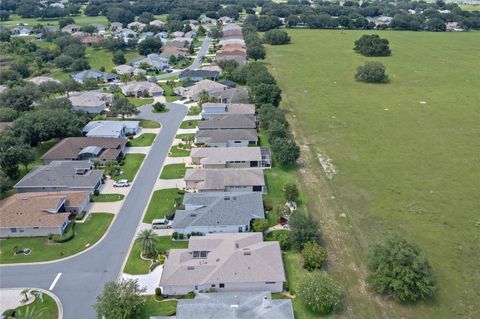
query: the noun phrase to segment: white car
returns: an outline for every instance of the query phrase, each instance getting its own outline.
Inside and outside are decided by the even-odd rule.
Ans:
[[[123,179],[125,180],[121,180],[115,181],[114,180],[113,187],[128,187],[130,185],[128,181],[128,180]]]
[[[152,222],[152,229],[170,229],[172,224],[172,222],[165,218],[161,219],[154,219]]]

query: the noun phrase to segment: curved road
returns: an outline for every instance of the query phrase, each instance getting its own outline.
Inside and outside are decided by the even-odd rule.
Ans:
[[[0,267],[0,288],[29,287],[42,288],[48,290],[58,273],[62,273],[52,291],[62,301],[65,319],[76,319],[95,318],[96,314],[92,307],[106,282],[116,280],[118,277],[139,223],[149,199],[150,195],[178,128],[187,112],[186,107],[180,104],[172,103],[166,103],[171,112],[159,114],[152,113],[150,105],[142,107],[138,118],[148,119],[160,122],[162,127],[140,169],[129,193],[122,207],[104,239],[89,250],[74,257],[56,262],[42,264],[4,265]]]

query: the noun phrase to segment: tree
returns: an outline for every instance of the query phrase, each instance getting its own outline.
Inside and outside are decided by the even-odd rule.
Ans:
[[[279,45],[286,44],[290,43],[291,39],[287,32],[283,30],[275,29],[274,30],[270,30],[265,33],[264,38],[264,39],[267,44],[274,45]]]
[[[49,98],[51,94],[53,94],[62,93],[64,90],[63,85],[60,83],[59,83],[52,81],[47,81],[38,85],[39,90],[44,93],[47,98]]]
[[[29,301],[28,294],[30,291],[30,290],[28,287],[27,289],[23,289],[20,293],[21,296],[22,294],[25,298],[25,301]]]
[[[10,17],[10,13],[8,11],[4,10],[0,10],[0,19],[1,21],[5,21],[9,19]]]
[[[391,54],[391,51],[389,47],[389,40],[385,39],[379,37],[381,36],[372,34],[374,35],[364,35],[359,39],[355,41],[354,51],[366,56],[387,56]]]
[[[271,144],[271,147],[274,159],[282,166],[290,166],[294,165],[300,156],[300,148],[292,138],[274,138]]]
[[[119,50],[117,52],[116,50],[114,54],[113,55],[112,60],[115,65],[119,65],[124,64],[126,63],[126,59],[124,55],[123,51]]]
[[[308,308],[313,311],[318,313],[327,314],[333,311],[340,302],[341,298],[341,287],[329,277],[327,273],[323,271],[316,271],[311,273],[310,273],[301,280],[297,288],[299,297],[300,297]]]
[[[119,176],[121,173],[121,168],[117,161],[110,161],[106,163],[104,170],[105,175],[112,177],[117,176]]]
[[[158,102],[157,102],[152,105],[152,106],[155,111],[161,113],[161,112],[165,112],[166,111],[166,107],[165,104]]]
[[[0,70],[0,84],[5,84],[11,87],[18,85],[21,85],[23,80],[21,74],[13,70],[7,69],[2,69],[4,70]]]
[[[446,31],[446,25],[444,21],[442,19],[438,18],[432,18],[426,21],[426,29],[429,31],[439,32],[443,32]]]
[[[139,43],[138,47],[138,51],[140,54],[145,56],[152,53],[157,53],[159,52],[162,45],[160,38],[156,37],[147,37],[147,38],[140,43]]]
[[[355,75],[355,79],[358,81],[370,83],[386,83],[389,81],[388,76],[385,72],[385,67],[382,63],[378,62],[367,62],[362,66],[358,67],[357,72]]]
[[[259,43],[257,44],[249,45],[247,46],[247,50],[246,52],[248,57],[256,61],[260,59],[264,59],[265,57],[265,50],[261,44]]]
[[[258,219],[254,219],[252,223],[252,227],[255,232],[264,232],[269,228],[269,224],[267,219],[263,219],[257,218]]]
[[[140,14],[137,20],[137,21],[145,24],[149,24],[151,21],[155,20],[155,19],[154,15],[150,12],[144,12]]]
[[[93,306],[96,310],[98,318],[114,318],[129,319],[138,318],[140,312],[145,300],[141,294],[145,292],[146,288],[140,288],[137,280],[127,279],[129,280],[122,279],[120,280],[106,283],[102,294],[97,297],[97,303]]]
[[[97,79],[93,78],[87,78],[83,83],[83,88],[87,90],[92,90],[98,88],[98,83]]]
[[[297,249],[301,249],[306,243],[311,242],[318,242],[320,236],[317,223],[310,215],[298,212],[292,214],[289,220],[289,223],[291,230],[290,234],[292,239],[292,242]]]
[[[61,18],[58,23],[59,23],[59,28],[61,29],[66,26],[70,24],[74,24],[75,22],[73,18],[71,17],[63,17],[65,18]]]
[[[285,198],[288,202],[297,201],[299,194],[298,188],[297,188],[296,184],[292,183],[291,183],[284,185],[284,196]]]
[[[70,66],[70,67],[72,70],[73,71],[80,71],[85,70],[90,68],[90,66],[86,58],[78,58],[73,61],[73,62]]]
[[[385,293],[392,294],[395,299],[402,301],[415,301],[432,296],[435,290],[435,280],[434,280],[431,267],[426,257],[417,246],[408,242],[399,236],[395,236],[388,239],[385,243],[375,245],[368,258],[368,266],[370,273],[367,279],[377,293]]]
[[[92,34],[96,32],[97,32],[97,30],[95,26],[91,25],[86,25],[88,26],[83,26],[81,29],[82,32],[84,32],[88,34]]]
[[[279,87],[275,84],[269,84],[261,83],[251,88],[250,87],[252,95],[254,101],[256,105],[269,104],[276,106],[280,105],[281,97],[281,91]]]
[[[35,85],[26,83],[24,86],[16,86],[0,94],[0,99],[2,102],[2,104],[11,108],[18,112],[23,112],[31,109],[32,103],[41,97],[41,93]]]
[[[4,31],[0,32],[0,42],[10,42],[11,36],[9,31]]]
[[[290,249],[291,247],[291,240],[290,235],[288,231],[274,231],[273,234],[273,238],[274,240],[279,242],[281,250],[285,251]]]
[[[11,122],[13,121],[18,117],[18,113],[13,109],[8,107],[0,107],[0,122]]]
[[[121,115],[123,120],[126,116],[130,116],[138,113],[138,111],[135,106],[131,103],[129,101],[126,97],[119,97],[114,100],[110,109],[109,115],[112,116],[117,117],[115,116]]]
[[[62,54],[56,58],[54,62],[57,67],[60,68],[65,71],[68,70],[74,61],[75,60],[71,57],[67,55]]]
[[[13,182],[7,175],[4,171],[4,170],[0,168],[0,192],[3,192],[9,189],[10,189],[13,184]]]
[[[311,271],[315,270],[320,269],[327,259],[327,254],[325,249],[317,243],[312,242],[305,243],[301,253],[303,260],[303,266],[306,270]]]
[[[106,13],[106,18],[111,22],[119,22],[125,25],[134,21],[135,19],[135,15],[133,11],[122,8],[118,6],[112,6],[110,7],[109,7]]]
[[[152,258],[156,257],[158,253],[156,249],[156,246],[158,242],[158,235],[151,229],[144,229],[137,235],[137,239],[139,242],[142,248],[142,255]]]
[[[25,62],[21,62],[19,63],[12,63],[10,67],[11,70],[19,73],[23,78],[27,78],[30,76],[31,72],[28,66]]]
[[[269,127],[267,131],[268,140],[271,144],[276,139],[286,139],[289,135],[289,133],[287,127],[287,122],[285,121],[281,121],[273,120],[269,125]]]

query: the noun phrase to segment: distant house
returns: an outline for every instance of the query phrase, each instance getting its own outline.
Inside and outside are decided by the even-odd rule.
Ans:
[[[36,85],[39,85],[48,82],[53,82],[58,84],[62,83],[60,81],[51,77],[43,76],[38,76],[33,78],[32,78],[28,80],[30,82]]]
[[[136,21],[134,22],[132,22],[127,25],[128,28],[131,29],[139,31],[141,31],[145,28],[146,24]]]
[[[98,137],[119,138],[124,137],[128,135],[136,135],[140,130],[139,121],[113,121],[105,120],[103,121],[90,121],[82,130],[83,134],[88,137]]]
[[[42,192],[15,194],[0,203],[0,238],[19,237],[47,236],[50,234],[59,235],[63,235],[69,223],[69,217],[71,213],[78,213],[87,209],[90,198],[90,192],[58,192],[48,193]]]
[[[49,164],[53,161],[76,160],[80,161],[89,160],[98,160],[103,162],[122,159],[128,139],[124,138],[94,137],[70,137],[63,139],[41,157],[45,164]]]
[[[31,29],[24,26],[19,26],[11,29],[10,32],[12,35],[25,36],[29,36],[32,31]]]
[[[80,38],[81,43],[89,47],[93,46],[97,46],[101,44],[103,40],[103,39],[101,36],[97,35],[88,35]]]
[[[250,96],[248,90],[245,88],[227,88],[226,90],[215,92],[211,95],[215,97],[216,97],[220,103],[249,103],[250,101]]]
[[[160,284],[164,295],[181,295],[193,291],[197,293],[210,291],[212,288],[220,292],[245,291],[258,291],[281,292],[283,288],[283,284],[286,280],[279,243],[275,241],[264,242],[262,233],[250,233],[220,234],[216,233],[203,236],[192,236],[189,241],[187,249],[171,249],[165,262]]]
[[[113,31],[118,31],[122,29],[123,29],[123,24],[119,22],[114,22],[110,24],[110,29]]]
[[[241,169],[232,168],[230,169],[187,169],[185,175],[184,179],[186,183],[186,189],[201,192],[253,192],[266,193],[267,189],[266,188],[263,171],[262,169],[254,168],[239,168]]]
[[[131,76],[137,75],[140,74],[146,74],[146,71],[142,69],[130,66],[131,65],[122,64],[124,65],[119,65],[114,67],[114,69],[116,73],[121,75],[124,74]]]
[[[98,92],[96,91],[85,91],[83,92],[76,92],[70,93],[68,99],[71,101],[73,110],[80,110],[85,112],[88,114],[97,114],[101,113],[109,106],[110,106],[114,99],[114,94]]]
[[[162,28],[165,24],[166,23],[160,20],[153,20],[152,22],[151,20],[149,24],[157,27]]]
[[[125,85],[121,86],[121,90],[124,95],[127,96],[144,97],[144,93],[147,92],[149,96],[153,97],[162,96],[164,91],[160,86],[155,83],[150,82],[146,81],[140,82],[132,82]]]
[[[190,156],[192,165],[200,166],[202,168],[267,168],[271,167],[271,157],[268,148],[252,147],[203,147],[198,148],[192,148]]]
[[[252,291],[244,292],[237,291],[233,292],[211,293],[197,293],[194,299],[179,299],[176,310],[176,314],[172,319],[253,319],[294,319],[294,314],[292,306],[292,301],[289,299],[272,299],[271,291]],[[165,316],[163,319],[169,318]]]
[[[206,65],[205,65],[201,67],[202,70],[215,71],[220,73],[218,74],[221,74],[223,70],[217,64],[213,63],[210,64]]]
[[[242,114],[228,114],[224,115],[218,116],[212,119],[201,121],[198,124],[198,130],[216,130],[223,129],[221,130],[236,129],[256,129],[256,121],[254,116]]]
[[[244,42],[243,38],[231,37],[233,38],[222,38],[219,42],[220,45],[223,46],[229,45],[232,44],[245,45],[245,40]]]
[[[81,26],[76,24],[71,24],[67,25],[61,29],[63,33],[64,32],[72,34],[81,30]]]
[[[189,80],[191,81],[195,81],[195,82],[207,79],[210,80],[215,81],[217,80],[219,76],[219,72],[215,71],[201,70],[183,70],[179,75],[180,82],[181,81]]]
[[[92,69],[88,69],[90,70],[86,70],[72,73],[71,76],[74,80],[80,83],[84,83],[85,80],[91,78],[91,79],[95,79],[97,81],[102,81],[108,83],[117,82],[119,79],[118,75],[104,72],[97,71]]]
[[[81,191],[87,191],[92,193],[100,186],[103,175],[103,171],[94,169],[92,161],[54,161],[49,164],[40,166],[32,170],[19,181],[14,187],[18,193],[37,192]]]
[[[461,28],[459,23],[457,22],[450,22],[446,23],[446,31],[452,31],[459,32],[463,31],[463,28]]]
[[[184,36],[184,32],[178,31],[176,31],[172,33],[172,36],[175,38],[179,38]]]
[[[5,85],[0,85],[0,94],[6,91],[8,87]]]
[[[202,143],[211,147],[241,147],[258,144],[258,137],[256,129],[220,129],[218,130],[200,130],[196,132],[195,139],[195,143]]]
[[[192,38],[192,39],[196,38],[197,35],[195,31],[188,31],[190,32],[186,32],[184,35],[185,38]]]
[[[258,193],[186,193],[183,200],[184,209],[176,211],[172,226],[175,231],[186,235],[194,232],[203,234],[214,233],[229,233],[246,232],[250,230],[250,224],[253,219],[261,218],[265,218],[263,205],[262,194]]]
[[[215,19],[210,18],[206,17],[205,17],[200,20],[201,24],[216,24],[217,22],[217,20]]]
[[[196,100],[199,94],[204,91],[211,95],[217,92],[222,91],[228,88],[228,87],[220,83],[209,80],[202,80],[191,86],[187,87],[179,87],[175,88],[175,93],[185,98],[192,100]]]
[[[183,48],[179,48],[172,46],[166,46],[162,48],[162,53],[161,51],[160,56],[167,59],[168,60],[171,56],[180,57],[186,57],[188,54],[188,50],[182,47]]]
[[[161,71],[168,69],[170,66],[168,62],[168,58],[162,56],[158,54],[150,54],[145,57],[137,59],[131,62],[131,65],[136,68],[141,68],[139,67],[143,64],[147,64],[151,68],[156,70]]]
[[[202,119],[212,119],[216,117],[228,114],[242,114],[254,116],[255,114],[255,109],[256,109],[254,104],[242,103],[234,103],[230,104],[226,103],[203,103],[202,106],[202,111],[201,113]]]
[[[105,32],[105,30],[106,30],[104,25],[99,23],[93,23],[89,25],[95,27],[98,33],[101,34]]]
[[[137,32],[134,31],[128,28],[124,28],[117,31],[116,30],[116,35],[121,38],[123,39],[124,43],[128,43],[129,40],[137,38]]]
[[[223,16],[219,18],[218,21],[219,21],[223,24],[225,24],[232,23],[233,21],[233,19],[227,16]]]
[[[13,122],[0,122],[0,132],[1,132],[7,128],[11,126],[12,126]]]
[[[167,41],[166,45],[165,43],[165,48],[167,47],[186,48],[190,45],[193,39],[181,37],[182,38],[176,38],[172,40]]]

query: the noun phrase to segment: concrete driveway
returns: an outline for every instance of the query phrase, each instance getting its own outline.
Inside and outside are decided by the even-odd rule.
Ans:
[[[158,179],[154,187],[155,190],[166,189],[174,188],[183,189],[186,187],[186,184],[184,180],[182,179],[171,179],[167,180],[163,179]]]

